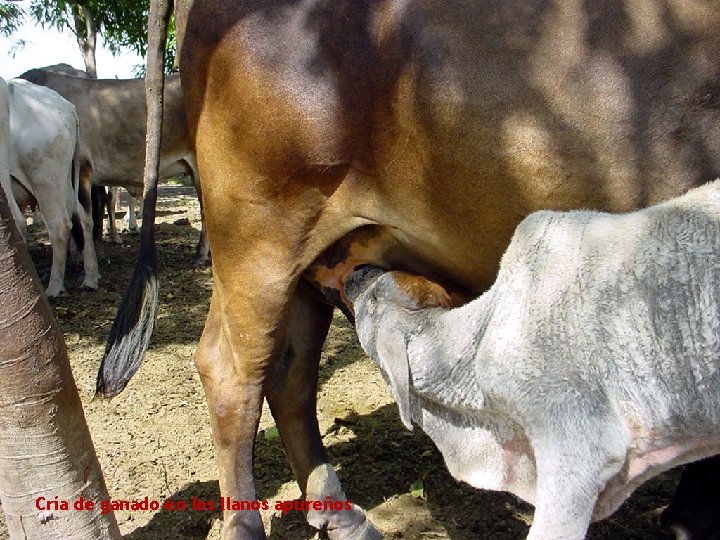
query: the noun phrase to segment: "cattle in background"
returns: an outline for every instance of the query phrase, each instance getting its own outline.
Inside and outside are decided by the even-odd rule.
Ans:
[[[108,229],[111,239],[115,241],[119,241],[115,224],[115,209],[112,204],[112,196],[105,186],[97,185],[91,185],[91,191],[92,197],[91,201],[92,205],[93,226],[93,237],[98,243],[102,235],[104,217],[103,212],[103,208],[107,210],[109,228]],[[38,69],[49,72],[62,74],[87,79],[91,78],[87,72],[76,68],[66,63],[61,63],[43,67]]]
[[[99,197],[94,197],[93,201],[102,201],[99,205],[107,208],[108,220],[108,224],[106,228],[106,232],[111,241],[118,243],[122,242],[119,235],[116,220],[117,213],[120,209],[123,198],[122,192],[120,187],[114,186],[108,188],[104,194]],[[129,188],[125,188],[126,193],[127,211],[123,219],[123,223],[128,231],[137,233],[138,229],[137,221],[138,207],[141,207],[142,199],[141,200],[142,190],[139,188]]]
[[[309,284],[316,278],[304,273],[338,238],[349,237],[348,253],[326,259],[326,270],[336,270],[338,260],[349,260],[327,293],[337,298],[354,266],[365,262],[429,277],[478,296],[494,282],[499,262],[517,224],[534,210],[586,208],[622,212],[657,203],[720,175],[720,5],[715,2],[661,2],[651,11],[642,0],[627,0],[622,9],[601,0],[448,2],[345,1],[200,0],[179,3],[176,20],[181,72],[189,122],[202,175],[208,233],[213,249],[213,298],[196,359],[208,401],[219,466],[221,494],[240,500],[254,499],[253,444],[264,396],[268,400],[304,498],[346,498],[325,453],[315,414],[319,354],[331,320],[331,311]],[[109,396],[121,391],[138,366],[152,326],[147,303],[129,295],[118,313],[98,381],[98,391]],[[720,486],[680,490],[666,516],[681,504],[711,509],[669,522],[688,538],[709,538],[720,533],[716,517]],[[310,510],[306,518],[334,539],[375,537],[361,511]],[[259,513],[227,511],[224,516],[224,538],[264,538]],[[720,461],[716,458],[686,467],[684,479],[716,475]],[[128,291],[157,294],[151,274],[138,272]],[[152,236],[146,236],[137,268],[152,258]]]
[[[24,238],[26,234],[26,221],[24,215],[12,194],[13,192],[9,171],[10,165],[10,147],[11,143],[10,124],[10,103],[8,87],[5,80],[0,77],[0,186],[4,192],[14,220],[19,231]]]
[[[21,208],[31,201],[37,203],[47,227],[53,254],[49,283],[46,291],[48,296],[56,296],[64,290],[64,277],[67,252],[71,229],[76,233],[75,238],[82,252],[85,275],[82,286],[94,289],[98,287],[99,272],[92,237],[92,224],[89,207],[83,207],[80,200],[89,201],[89,191],[83,192],[79,179],[78,144],[78,121],[74,106],[51,89],[36,85],[24,80],[8,80],[11,142],[10,147],[10,174],[12,181],[12,191],[6,195],[15,199]]]
[[[138,216],[142,214],[142,192],[139,190],[132,190],[134,191],[127,190],[126,200],[128,209],[126,215],[123,219],[123,223],[127,225],[127,230],[131,232],[138,232]]]
[[[80,137],[81,183],[96,186],[117,186],[142,189],[142,184],[145,151],[145,134],[146,110],[143,79],[121,80],[87,79],[40,69],[33,69],[22,74],[21,78],[51,88],[75,105],[80,122]],[[168,77],[164,98],[165,112],[163,120],[160,173],[161,178],[191,174],[200,199],[200,182],[186,121],[180,77],[176,75]],[[203,221],[202,229],[194,260],[196,264],[207,264],[210,256]],[[99,221],[100,214],[95,214],[95,220]]]
[[[46,66],[38,69],[45,71],[78,77],[86,79],[89,79],[90,77],[86,71],[78,69],[66,63],[57,64]]]
[[[720,276],[720,183],[719,179],[668,202],[629,214],[617,215],[586,211],[533,213],[519,225],[503,258],[495,284],[478,299],[452,310],[436,285],[416,276],[366,266],[352,273],[346,284],[346,293],[354,308],[358,335],[362,348],[376,361],[398,404],[403,422],[411,430],[411,421],[423,429],[441,451],[451,475],[477,488],[508,491],[537,507],[528,539],[584,539],[591,520],[606,519],[645,481],[673,467],[720,453]]]

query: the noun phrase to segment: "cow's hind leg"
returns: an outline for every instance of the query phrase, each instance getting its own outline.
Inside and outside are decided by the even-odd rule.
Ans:
[[[93,239],[96,246],[96,252],[100,252],[100,245],[102,240],[102,236],[104,216],[104,210],[107,198],[107,194],[105,186],[91,186],[91,192],[93,231]],[[84,181],[90,182],[90,170],[86,167],[81,167],[81,186]]]
[[[82,233],[82,253],[84,273],[85,274],[82,286],[91,289],[97,289],[100,276],[93,237],[92,202],[91,188],[88,176],[80,179],[77,194],[73,201],[74,205],[74,212],[73,219],[79,220]]]
[[[268,319],[253,317],[257,312],[243,305],[249,300],[236,292],[227,295],[220,280],[216,280],[208,318],[196,355],[196,362],[207,397],[219,469],[221,495],[235,501],[251,501],[256,499],[253,475],[253,445],[261,411],[262,400],[266,390],[290,460],[304,492],[310,497],[324,501],[327,496],[339,502],[345,498],[323,448],[315,415],[315,396],[317,381],[317,365],[320,349],[329,324],[328,308],[319,306],[306,295],[307,291],[288,293],[287,308],[269,307],[266,311]],[[355,540],[380,538],[379,534],[366,519],[361,509],[353,507],[349,510],[314,513],[309,516],[311,523],[326,527],[332,539]],[[258,511],[225,509],[223,538],[227,540],[265,538],[262,522]],[[259,331],[262,326],[274,331]]]
[[[82,253],[84,273],[84,278],[82,283],[82,287],[93,289],[97,289],[100,276],[99,271],[97,257],[92,236],[92,223],[90,215],[78,203],[75,214],[79,220],[83,238]]]
[[[289,309],[287,328],[287,341],[283,358],[275,365],[266,384],[266,396],[283,441],[285,450],[296,478],[307,501],[320,501],[322,509],[309,509],[307,516],[308,522],[314,527],[327,530],[330,539],[369,539],[382,537],[358,506],[350,503],[350,508],[346,508],[346,498],[322,443],[317,420],[316,405],[319,357],[332,316],[332,308],[315,300],[312,295],[317,293],[302,282],[296,291]]]
[[[38,201],[44,219],[47,227],[52,250],[52,260],[50,278],[46,292],[47,296],[52,297],[57,296],[64,291],[64,278],[67,252],[70,235],[71,225],[71,219],[64,206],[56,201],[48,202],[43,206],[43,201]]]
[[[115,243],[123,243],[118,233],[116,221],[116,209],[118,202],[120,199],[120,192],[118,187],[109,187],[107,193],[106,205],[108,217],[108,234],[111,241]]]
[[[202,174],[202,198],[209,241],[212,247],[214,287],[213,304],[198,362],[210,408],[219,465],[222,496],[243,499],[255,497],[252,463],[253,444],[265,389],[279,362],[287,361],[288,325],[296,300],[296,288],[303,272],[329,243],[356,227],[362,219],[344,213],[338,189],[351,172],[350,140],[325,146],[311,137],[306,141],[282,136],[291,117],[278,113],[272,101],[259,110],[255,103],[245,102],[245,75],[236,76],[227,71],[228,64],[221,60],[208,66],[208,79],[199,85],[197,79],[182,79],[187,102],[197,106],[197,91],[203,92],[206,100],[200,111],[189,107],[189,124],[197,123],[195,136],[197,163]],[[224,539],[262,538],[264,533],[258,512],[225,512]],[[308,431],[308,424],[285,420],[286,415],[277,399],[273,403],[284,430]],[[300,456],[307,452],[287,434],[284,442],[291,456]],[[259,133],[250,136],[244,127],[251,125],[278,135],[275,139]],[[227,50],[231,62],[244,62],[234,45]],[[288,378],[287,393],[304,393]],[[300,438],[319,446],[319,437],[316,433]],[[309,467],[292,457],[300,474]],[[243,112],[246,104],[259,115]],[[332,141],[334,137],[328,133],[321,141]],[[307,401],[301,406],[314,415]],[[284,99],[278,94],[278,108]]]
[[[202,195],[202,189],[196,165],[192,164],[192,178],[200,206],[201,222],[201,230],[193,260],[193,264],[197,266],[205,266],[211,264],[211,258],[210,247],[207,235],[205,213]]]
[[[207,399],[219,472],[220,495],[236,501],[252,501],[256,499],[253,477],[253,448],[263,399],[261,374],[250,369],[246,370],[232,360],[234,355],[223,320],[228,307],[217,286],[214,291],[207,320],[195,357],[196,365],[201,378]],[[266,538],[259,513],[253,510],[233,511],[224,508],[223,540],[256,539]]]
[[[142,213],[142,192],[137,192],[127,189],[127,203],[128,209],[125,217],[122,222],[127,223],[127,231],[135,233],[139,232],[138,221],[138,212]]]

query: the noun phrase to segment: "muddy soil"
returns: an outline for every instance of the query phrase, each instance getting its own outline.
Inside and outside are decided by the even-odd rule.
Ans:
[[[193,267],[191,261],[200,226],[198,206],[192,187],[166,185],[161,188],[158,222],[159,255],[161,263],[161,305],[152,346],[139,372],[121,395],[109,402],[94,398],[95,376],[112,320],[131,274],[138,241],[137,235],[123,234],[122,245],[104,241],[100,260],[101,288],[94,292],[80,291],[78,274],[68,273],[65,295],[51,302],[63,331],[88,422],[112,499],[170,500],[219,499],[216,465],[203,390],[193,365],[193,356],[208,308],[212,279],[211,269]],[[323,439],[349,498],[363,507],[388,538],[425,539],[516,539],[525,537],[532,518],[532,507],[507,494],[477,491],[452,479],[432,442],[418,430],[406,432],[378,372],[359,347],[352,327],[339,314],[334,320],[322,357],[318,411]],[[258,498],[270,501],[270,509],[263,514],[269,538],[295,540],[312,537],[317,533],[305,524],[301,514],[274,512],[274,502],[300,496],[266,406],[256,443],[256,473]],[[656,520],[671,495],[680,473],[674,470],[642,486],[613,517],[590,527],[589,539],[669,539],[657,529]],[[221,517],[218,511],[116,511],[120,527],[127,540],[220,539]],[[31,237],[31,253],[41,273],[50,267],[50,249],[43,227],[36,227]],[[8,537],[0,529],[0,540]]]

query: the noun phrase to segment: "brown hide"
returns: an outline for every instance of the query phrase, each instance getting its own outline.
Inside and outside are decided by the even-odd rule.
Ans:
[[[181,69],[190,125],[204,182],[204,201],[214,261],[214,294],[196,359],[209,402],[219,463],[221,494],[238,499],[253,499],[252,445],[263,395],[268,399],[303,493],[339,497],[337,486],[314,475],[327,462],[314,416],[317,357],[330,317],[300,277],[335,241],[372,230],[393,247],[365,261],[431,275],[459,288],[480,293],[492,283],[501,256],[518,222],[533,210],[585,208],[623,212],[661,201],[718,176],[720,169],[719,105],[720,5],[714,0],[607,1],[603,0],[502,0],[433,2],[417,0],[250,0],[240,1],[206,0],[184,5],[178,14]],[[256,514],[225,512],[225,538],[262,537],[262,526]],[[309,522],[326,527],[331,538],[348,538],[359,526],[347,516],[308,512]],[[331,268],[327,255],[317,263]]]
[[[198,157],[204,174],[212,175],[207,201],[212,206],[210,231],[219,249],[268,242],[273,237],[303,233],[310,241],[291,258],[301,271],[331,242],[365,223],[389,226],[397,240],[460,284],[479,291],[491,284],[499,259],[517,222],[530,212],[541,208],[564,209],[582,207],[623,212],[662,200],[718,175],[718,57],[720,38],[714,30],[719,11],[713,2],[663,2],[650,14],[631,1],[623,10],[604,2],[571,2],[559,9],[549,2],[504,1],[467,3],[364,1],[332,2],[202,2],[194,5],[184,45],[183,69],[191,126],[197,130]],[[238,206],[260,200],[292,211],[302,198],[304,216],[288,215],[281,222],[262,218],[254,231],[243,214],[232,216]]]

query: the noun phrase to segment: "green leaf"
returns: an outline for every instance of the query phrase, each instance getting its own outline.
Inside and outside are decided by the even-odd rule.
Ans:
[[[418,499],[425,499],[424,488],[424,484],[422,479],[417,479],[410,487],[410,494],[414,497]]]
[[[279,432],[276,426],[272,426],[272,427],[266,429],[264,433],[264,436],[265,440],[270,442],[280,437]]]

